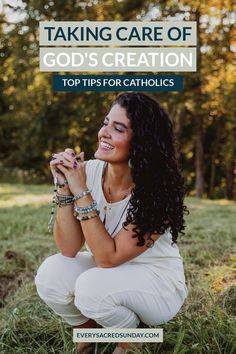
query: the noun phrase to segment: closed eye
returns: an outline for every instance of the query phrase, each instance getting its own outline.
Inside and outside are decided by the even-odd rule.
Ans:
[[[123,130],[115,126],[114,125],[114,129],[119,132],[121,133],[125,132]],[[103,126],[108,126],[108,123],[107,122],[103,122]]]
[[[116,127],[115,126],[115,130],[122,133],[124,132],[120,129]]]

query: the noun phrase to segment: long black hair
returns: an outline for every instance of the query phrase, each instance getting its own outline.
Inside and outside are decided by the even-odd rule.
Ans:
[[[133,181],[135,185],[131,195],[130,204],[127,214],[126,220],[123,224],[124,227],[131,223],[136,225],[133,230],[135,232],[134,237],[138,238],[137,246],[143,246],[145,242],[144,235],[148,233],[149,245],[154,245],[150,234],[157,234],[161,235],[169,229],[172,235],[172,241],[176,243],[179,233],[184,234],[184,214],[189,213],[183,201],[185,192],[184,181],[179,168],[175,154],[174,140],[172,123],[168,115],[158,102],[146,95],[141,93],[123,93],[118,96],[111,106],[118,104],[126,110],[127,116],[130,120],[133,133],[130,151],[130,161]]]

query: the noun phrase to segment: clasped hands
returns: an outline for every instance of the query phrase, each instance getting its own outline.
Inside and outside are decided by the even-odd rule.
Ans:
[[[86,180],[85,166],[84,161],[84,152],[81,152],[77,157],[73,149],[67,148],[64,152],[54,153],[50,162],[50,168],[53,175],[54,179],[56,179],[58,184],[65,185],[60,189],[63,194],[71,194],[75,195],[87,189]]]

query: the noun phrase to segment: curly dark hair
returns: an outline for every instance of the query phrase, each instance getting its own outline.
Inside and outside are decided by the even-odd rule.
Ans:
[[[184,214],[188,214],[188,208],[183,204],[185,194],[184,181],[179,168],[175,154],[175,148],[172,123],[168,115],[158,102],[143,93],[123,93],[116,98],[112,105],[118,104],[126,110],[127,116],[130,120],[133,133],[130,152],[130,161],[133,181],[135,185],[132,191],[129,208],[127,212],[126,220],[123,224],[124,229],[130,223],[136,225],[133,230],[135,233],[133,237],[138,237],[137,245],[142,247],[145,243],[144,234],[148,234],[148,244],[150,248],[154,243],[151,237],[152,233],[162,235],[168,228],[171,233],[173,242],[176,243],[179,233],[184,235]]]

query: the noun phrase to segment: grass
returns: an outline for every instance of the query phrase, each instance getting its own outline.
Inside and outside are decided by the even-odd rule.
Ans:
[[[236,309],[236,251],[233,247],[236,243],[236,203],[225,200],[198,200],[188,197],[186,201],[191,213],[187,218],[186,235],[180,239],[179,245],[185,264],[189,295],[187,301],[179,314],[173,320],[162,326],[164,330],[164,340],[163,344],[153,343],[146,344],[142,350],[143,354],[164,353],[180,354],[185,353],[217,353],[232,354],[236,352],[236,327],[235,323]],[[47,231],[47,223],[50,212],[51,186],[31,186],[2,184],[0,188],[0,238],[1,242],[0,263],[0,288],[2,299],[0,312],[1,322],[0,353],[5,354],[37,354],[56,353],[71,354],[73,348],[71,328],[59,319],[39,298],[36,293],[33,280],[36,269],[47,256],[57,252],[52,236]],[[114,348],[114,344],[99,344],[99,352],[104,354],[111,353]]]

